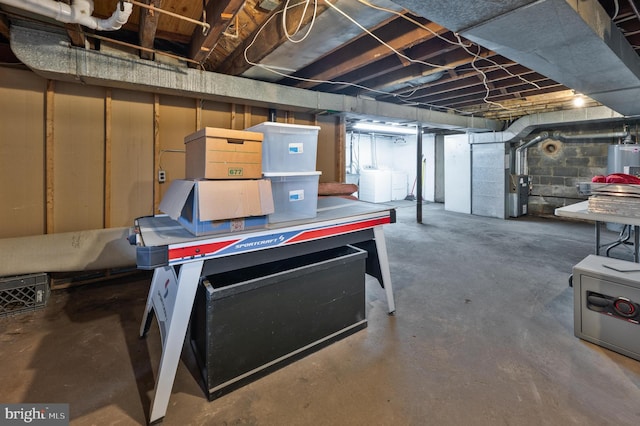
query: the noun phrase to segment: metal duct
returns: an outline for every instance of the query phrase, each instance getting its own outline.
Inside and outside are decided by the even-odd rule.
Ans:
[[[587,96],[626,116],[640,115],[640,58],[633,48],[613,23],[597,0],[513,0],[508,2],[489,0],[453,0],[445,2],[438,0],[395,0],[396,3],[473,41]]]
[[[558,131],[553,132],[553,138],[558,140],[565,141],[573,141],[583,139],[601,139],[622,138],[626,138],[631,136],[628,130],[617,132],[606,132],[584,133],[565,133]]]
[[[517,175],[528,174],[527,161],[527,149],[545,140],[550,138],[566,142],[570,142],[578,140],[608,139],[613,138],[626,138],[630,137],[629,130],[618,132],[604,132],[582,133],[565,133],[558,131],[553,132],[552,135],[547,132],[543,132],[534,138],[516,148],[515,153],[516,160],[515,168],[515,172]]]
[[[469,117],[349,96],[325,93],[280,85],[156,62],[145,61],[130,55],[119,55],[111,50],[108,55],[94,50],[69,47],[65,35],[42,31],[13,24],[11,28],[11,49],[17,58],[36,73],[44,78],[157,93],[265,107],[317,113],[328,111],[345,112],[359,115],[420,123],[427,127],[432,127],[463,131],[469,128],[476,131],[497,130],[502,126],[500,121],[475,117]]]
[[[0,239],[0,258],[4,260],[0,264],[0,276],[20,275],[38,272],[59,272],[95,270],[136,266],[136,248],[129,243],[128,238],[130,229],[125,227],[104,229],[88,230],[22,237]]]
[[[332,51],[347,41],[361,34],[362,30],[332,10],[330,9],[318,15],[314,23],[314,31],[301,42],[297,43],[286,41],[259,61],[260,63],[274,69],[283,74],[290,74],[313,62],[318,58]],[[364,5],[358,1],[346,0],[335,0],[331,2],[350,16],[357,17],[358,22],[368,28],[375,27],[389,18],[390,14]],[[241,76],[266,81],[278,81],[284,77],[280,74],[276,74],[260,66],[253,66],[243,73]],[[401,7],[388,0],[376,0],[376,5],[401,12]],[[300,29],[300,34],[307,32],[308,25]]]
[[[571,110],[543,113],[532,114],[518,119],[505,130],[501,132],[496,132],[474,133],[470,134],[470,143],[474,144],[481,143],[494,143],[499,142],[508,143],[517,141],[524,138],[537,129],[542,127],[547,128],[552,127],[586,123],[591,124],[601,122],[605,123],[622,122],[625,117],[607,107],[603,107],[582,108]]]
[[[51,18],[63,23],[73,23],[82,25],[86,27],[100,31],[111,31],[120,29],[128,20],[132,12],[133,5],[126,1],[122,3],[122,8],[117,7],[110,18],[106,19],[99,19],[92,16],[94,8],[94,4],[92,0],[74,0],[71,5],[59,1],[51,0],[0,0],[0,3],[37,14]]]
[[[526,163],[526,150],[530,147],[540,142],[549,138],[549,132],[543,132],[529,141],[516,148],[515,153],[516,159],[515,172],[517,175],[528,174],[528,171]],[[524,151],[525,155],[522,155]]]

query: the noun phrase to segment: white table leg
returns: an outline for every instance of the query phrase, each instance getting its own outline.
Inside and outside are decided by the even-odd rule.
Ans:
[[[150,423],[161,419],[165,416],[182,349],[188,326],[198,284],[204,261],[196,261],[181,265],[177,284],[174,289],[169,278],[164,278],[162,283],[158,282],[152,288],[154,294],[150,296],[153,301],[153,307],[159,322],[163,321],[163,315],[166,323],[160,327],[165,331],[162,346],[162,354],[157,374],[155,389],[150,412]]]
[[[385,239],[383,228],[382,226],[377,226],[373,228],[376,247],[378,255],[381,272],[383,283],[386,293],[388,304],[388,310],[389,314],[393,314],[395,311],[395,304],[392,285]]]
[[[172,267],[166,266],[162,268],[156,268],[154,272],[150,287],[146,304],[141,323],[140,328],[140,337],[145,337],[148,331],[151,322],[153,305],[153,297],[159,284],[158,284],[162,279],[162,277],[168,274],[173,274],[175,283],[175,274]]]

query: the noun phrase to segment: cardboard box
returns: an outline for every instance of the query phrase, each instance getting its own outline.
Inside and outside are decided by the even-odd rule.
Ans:
[[[186,179],[260,179],[262,175],[262,147],[263,133],[243,131],[206,127],[184,138],[186,153]]]
[[[160,203],[159,209],[177,221],[195,236],[253,229],[264,228],[268,222],[267,215],[274,212],[274,206],[270,180],[174,180]]]

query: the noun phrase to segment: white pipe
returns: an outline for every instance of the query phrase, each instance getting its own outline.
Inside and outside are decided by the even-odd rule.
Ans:
[[[61,22],[69,22],[71,15],[71,6],[61,2],[50,0],[39,1],[27,0],[0,0],[0,3],[41,15],[47,16],[55,19]]]
[[[76,0],[70,5],[54,0],[0,0],[0,3],[41,15],[49,17],[63,23],[74,23],[82,25],[89,28],[101,31],[110,31],[120,29],[127,21],[132,13],[133,5],[128,2],[124,2],[124,10],[120,10],[120,5],[118,4],[111,17],[107,19],[101,19],[91,16],[94,9],[94,5],[92,0]]]

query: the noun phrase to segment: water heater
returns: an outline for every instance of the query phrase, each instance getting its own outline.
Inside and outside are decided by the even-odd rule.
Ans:
[[[625,173],[625,167],[628,171],[628,167],[640,166],[640,145],[636,144],[618,144],[614,145],[610,145],[608,149],[607,174],[618,173]],[[616,232],[622,231],[623,227],[622,225],[613,223],[607,223],[606,226],[608,230]]]
[[[618,173],[624,173],[625,166],[640,166],[640,145],[636,144],[618,144],[608,146],[608,151],[607,174]]]

